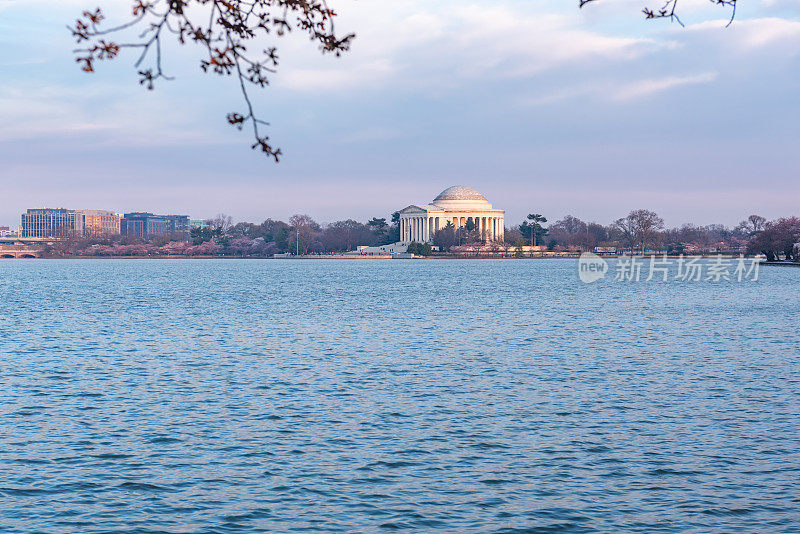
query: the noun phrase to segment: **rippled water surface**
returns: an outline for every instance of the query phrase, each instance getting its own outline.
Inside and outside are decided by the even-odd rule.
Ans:
[[[800,532],[800,268],[764,268],[758,283],[604,283],[587,286],[577,281],[574,261],[153,261],[143,260],[37,261],[0,261],[0,531],[10,533],[203,532],[552,532]]]

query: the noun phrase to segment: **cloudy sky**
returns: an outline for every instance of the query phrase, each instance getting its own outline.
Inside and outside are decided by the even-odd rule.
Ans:
[[[465,184],[480,190],[515,223],[534,210],[555,220],[567,214],[607,223],[638,207],[657,210],[671,226],[685,222],[734,224],[754,212],[771,218],[800,213],[800,0],[742,0],[736,22],[726,30],[728,12],[703,0],[682,0],[683,27],[663,21],[644,22],[640,10],[646,0],[602,0],[579,11],[576,0],[329,0],[339,12],[338,29],[358,33],[351,52],[341,58],[323,57],[305,39],[289,38],[279,42],[282,65],[270,88],[255,94],[255,105],[271,123],[268,133],[286,154],[278,166],[249,149],[250,137],[224,124],[225,113],[243,108],[233,79],[220,80],[198,72],[199,49],[168,48],[166,66],[176,78],[149,92],[138,86],[131,53],[101,66],[94,75],[81,74],[71,54],[73,44],[65,26],[97,0],[0,0],[0,174],[0,224],[18,225],[20,212],[31,206],[183,213],[206,218],[223,211],[238,220],[259,221],[305,211],[321,221],[386,215],[409,204],[427,202],[448,185]],[[98,0],[108,13],[122,20],[129,7],[128,0]]]

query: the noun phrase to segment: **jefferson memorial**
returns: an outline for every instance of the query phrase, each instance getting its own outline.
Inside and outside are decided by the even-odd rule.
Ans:
[[[450,223],[457,229],[466,225],[468,221],[472,222],[486,241],[502,241],[504,234],[504,210],[494,209],[487,199],[475,189],[465,186],[453,186],[444,190],[429,204],[411,205],[400,211],[400,243],[407,244],[411,242],[430,242],[434,233]]]

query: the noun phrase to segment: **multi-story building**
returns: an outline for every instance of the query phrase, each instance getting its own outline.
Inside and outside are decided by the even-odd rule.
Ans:
[[[0,226],[0,237],[17,237],[17,233],[7,226]]]
[[[189,216],[183,215],[166,215],[167,223],[167,234],[170,235],[179,234],[188,240],[190,229]]]
[[[29,209],[21,215],[20,238],[66,238],[83,236],[83,216],[77,211],[60,208],[56,209],[46,208],[42,209]]]
[[[157,236],[178,236],[182,239],[189,239],[189,217],[185,215],[157,215],[142,212],[122,214],[101,210],[71,210],[63,209],[29,209],[21,217],[20,238],[53,238],[94,237],[124,235],[147,239]]]
[[[136,212],[134,213],[126,213],[121,220],[121,233],[124,235],[146,239],[153,236],[165,235],[166,231],[166,221],[164,217],[155,215],[151,213]]]
[[[157,236],[171,236],[177,234],[181,235],[181,239],[188,239],[189,233],[189,217],[184,215],[157,215],[150,213],[136,212],[138,213],[126,213],[121,221],[121,234],[146,239]]]
[[[121,233],[121,219],[120,215],[112,212],[100,210],[83,210],[79,212],[83,218],[84,236],[90,237],[94,237],[118,235]]]
[[[20,236],[27,238],[55,238],[112,236],[120,234],[120,215],[109,211],[95,210],[42,209],[28,209],[21,219]]]

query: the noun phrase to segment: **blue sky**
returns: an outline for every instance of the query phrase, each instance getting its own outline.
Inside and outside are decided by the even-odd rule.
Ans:
[[[427,202],[449,185],[464,184],[480,189],[515,224],[531,211],[543,213],[553,221],[567,214],[605,224],[638,208],[654,209],[672,226],[683,222],[734,224],[754,212],[770,218],[800,213],[800,99],[800,0],[743,0],[734,26],[723,28],[728,12],[703,0],[683,1],[684,28],[664,21],[645,22],[641,15],[642,0],[602,0],[579,11],[576,1],[333,0],[340,30],[358,33],[351,52],[342,58],[324,57],[305,38],[291,37],[278,42],[282,65],[272,87],[255,95],[256,105],[271,123],[268,133],[286,154],[278,166],[249,149],[250,137],[225,125],[224,113],[242,108],[233,80],[203,75],[198,68],[199,50],[189,47],[169,49],[166,69],[177,78],[148,93],[137,84],[132,53],[101,66],[94,75],[80,73],[71,53],[73,44],[65,25],[99,0],[0,0],[0,45],[8,52],[0,61],[0,224],[18,225],[21,210],[41,206],[181,213],[207,218],[223,211],[238,220],[259,221],[305,211],[321,221],[386,215],[409,204]],[[125,17],[128,0],[100,0],[110,16]]]

